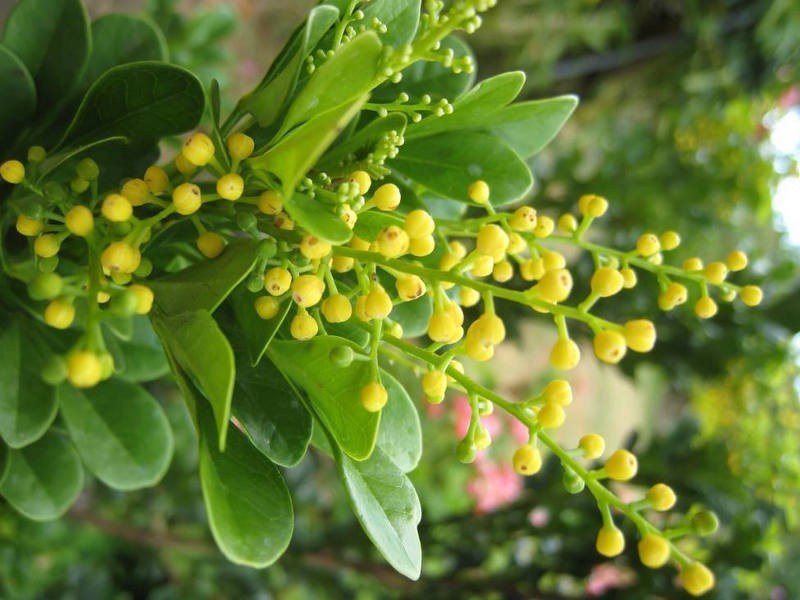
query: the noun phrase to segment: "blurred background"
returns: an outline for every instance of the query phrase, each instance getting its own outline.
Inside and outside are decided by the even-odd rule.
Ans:
[[[603,243],[630,248],[641,231],[677,229],[685,240],[670,260],[699,255],[718,261],[733,247],[748,251],[752,264],[745,276],[764,287],[766,301],[757,311],[724,304],[713,322],[698,322],[690,309],[656,314],[656,282],[647,280],[599,310],[610,319],[654,313],[660,339],[653,353],[626,358],[620,369],[586,361],[571,378],[577,396],[560,439],[573,446],[580,435],[591,430],[635,449],[642,465],[636,486],[664,481],[677,489],[681,514],[701,504],[718,512],[722,525],[718,534],[692,543],[691,553],[710,562],[720,582],[710,598],[800,599],[800,418],[798,363],[800,320],[800,77],[800,13],[794,0],[502,0],[470,42],[478,59],[480,79],[504,70],[521,69],[529,75],[523,95],[532,99],[564,93],[578,93],[582,103],[559,137],[533,161],[537,182],[532,199],[541,212],[564,213],[584,192],[605,195],[612,207],[593,235]],[[215,549],[204,519],[191,426],[179,397],[168,381],[152,385],[167,406],[176,435],[176,456],[166,479],[155,489],[123,494],[90,484],[76,508],[58,523],[31,523],[0,505],[0,598],[224,599],[229,598],[682,598],[672,569],[651,571],[639,565],[633,542],[623,556],[607,562],[594,551],[594,537],[601,520],[590,498],[565,492],[558,464],[548,463],[542,473],[523,482],[509,463],[521,433],[499,415],[488,422],[495,444],[471,466],[456,462],[453,450],[468,418],[466,403],[456,397],[435,409],[425,406],[416,382],[407,380],[424,418],[425,458],[413,477],[423,505],[424,574],[419,582],[404,580],[379,558],[351,515],[331,462],[315,452],[285,474],[295,497],[296,531],[290,551],[271,569],[257,571],[228,564]],[[92,17],[119,10],[148,14],[164,29],[173,61],[194,70],[206,84],[214,77],[221,82],[227,107],[256,83],[313,1],[89,0]],[[501,392],[517,399],[541,387],[552,333],[529,313],[501,305],[514,335],[495,362],[474,371]],[[587,282],[593,266],[588,258],[574,267]],[[616,491],[636,498],[638,487],[623,487]],[[0,20],[14,2],[0,1]]]

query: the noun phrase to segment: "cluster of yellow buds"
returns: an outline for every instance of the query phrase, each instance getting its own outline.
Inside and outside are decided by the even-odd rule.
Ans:
[[[518,474],[534,475],[543,465],[540,441],[562,460],[573,492],[587,487],[596,496],[604,521],[597,539],[598,552],[611,557],[624,549],[624,538],[611,519],[609,505],[622,511],[640,527],[640,556],[645,566],[662,567],[671,557],[681,566],[686,590],[699,594],[714,583],[709,571],[686,557],[638,513],[645,508],[668,509],[667,486],[653,488],[644,503],[624,504],[599,482],[604,479],[627,481],[636,474],[636,458],[626,450],[615,451],[599,470],[587,470],[575,457],[593,461],[603,454],[606,442],[596,434],[585,435],[574,450],[563,450],[546,433],[563,425],[573,392],[565,379],[553,379],[537,397],[521,403],[508,402],[466,376],[457,358],[489,361],[506,336],[506,326],[494,307],[495,297],[515,302],[552,317],[559,337],[549,352],[551,367],[569,371],[580,362],[580,347],[569,335],[567,320],[584,322],[592,329],[594,354],[605,363],[618,363],[628,351],[649,352],[657,339],[654,323],[641,317],[615,324],[591,313],[594,304],[637,285],[637,269],[654,273],[662,289],[657,304],[666,311],[688,301],[687,283],[699,286],[701,296],[694,308],[700,318],[712,317],[717,309],[708,288],[719,288],[724,301],[739,296],[747,306],[761,301],[760,288],[731,284],[726,276],[747,266],[747,256],[734,250],[724,262],[703,263],[696,257],[677,267],[664,264],[664,254],[680,245],[676,232],[641,235],[632,251],[617,250],[587,242],[582,234],[609,209],[607,200],[595,195],[582,196],[578,203],[580,219],[569,213],[552,218],[527,205],[502,213],[492,207],[490,186],[483,180],[472,181],[463,195],[486,215],[458,220],[436,219],[424,208],[403,205],[403,192],[397,183],[388,180],[373,190],[373,174],[361,169],[334,178],[322,172],[315,181],[306,178],[300,189],[316,202],[316,210],[333,214],[353,233],[335,243],[292,219],[292,202],[277,185],[249,176],[246,160],[254,153],[255,141],[243,132],[230,135],[221,153],[209,136],[199,132],[189,136],[170,169],[151,165],[141,178],[126,180],[118,190],[101,198],[96,194],[97,165],[88,159],[79,163],[70,191],[35,216],[20,211],[15,228],[29,240],[40,271],[28,283],[31,298],[50,301],[43,311],[44,321],[61,330],[73,325],[76,298],[86,303],[85,334],[66,358],[66,377],[75,386],[88,388],[113,373],[114,365],[97,330],[104,317],[148,314],[155,298],[143,282],[153,268],[143,254],[151,235],[172,219],[188,218],[197,231],[195,243],[201,260],[219,258],[233,234],[273,240],[276,250],[257,262],[247,284],[255,313],[264,320],[280,319],[290,308],[289,335],[299,341],[310,340],[330,327],[348,322],[369,333],[373,377],[359,392],[364,410],[378,412],[388,403],[388,390],[381,382],[377,359],[379,347],[392,345],[423,364],[422,387],[429,402],[440,403],[451,386],[468,392],[473,406],[473,425],[459,445],[459,458],[468,462],[492,441],[479,419],[498,405],[528,425],[531,440],[516,450],[512,461]],[[429,296],[426,331],[428,346],[403,342],[402,326],[392,318],[396,307]],[[574,281],[566,257],[558,248],[567,244],[592,254],[595,264],[586,299],[569,306]],[[88,247],[89,263],[80,273],[63,278],[55,272],[62,245],[80,240]],[[25,185],[25,166],[16,160],[0,164],[0,174],[6,182]],[[479,315],[467,323],[464,310],[483,303]],[[212,184],[196,177],[205,171],[216,178]],[[502,285],[516,278],[526,290]]]

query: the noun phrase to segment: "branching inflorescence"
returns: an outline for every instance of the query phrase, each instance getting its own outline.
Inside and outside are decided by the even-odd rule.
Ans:
[[[251,238],[257,245],[243,281],[250,309],[284,338],[305,342],[324,335],[365,342],[341,344],[335,359],[345,366],[357,361],[369,363],[369,376],[359,393],[361,410],[377,414],[390,400],[381,365],[382,356],[398,357],[419,374],[427,402],[441,403],[450,389],[466,393],[472,408],[470,427],[456,449],[459,460],[469,462],[492,441],[480,418],[499,408],[527,426],[530,440],[515,451],[512,464],[519,475],[534,476],[543,465],[543,450],[553,454],[563,467],[565,486],[571,494],[587,490],[595,499],[602,519],[595,546],[608,558],[622,553],[626,542],[615,522],[614,512],[636,525],[640,560],[651,569],[675,563],[686,591],[699,596],[714,585],[713,573],[687,555],[677,542],[687,534],[706,534],[717,528],[714,516],[704,511],[688,516],[684,525],[663,531],[652,514],[672,509],[677,499],[669,485],[654,484],[639,501],[624,502],[605,482],[630,481],[637,474],[637,459],[629,450],[615,449],[597,469],[591,464],[607,452],[602,436],[590,432],[573,448],[563,447],[549,434],[564,423],[573,394],[567,378],[552,379],[535,397],[507,400],[468,375],[459,360],[489,361],[506,336],[506,325],[495,309],[495,298],[515,302],[552,321],[558,335],[548,358],[553,369],[567,372],[577,366],[582,354],[569,329],[582,322],[592,332],[594,353],[603,363],[618,364],[628,351],[649,352],[656,342],[656,325],[638,316],[619,324],[592,312],[598,304],[635,286],[639,276],[654,276],[661,291],[656,302],[663,311],[674,309],[696,294],[693,310],[702,320],[715,316],[718,301],[759,305],[761,289],[731,282],[727,275],[745,269],[748,259],[740,250],[707,265],[698,257],[673,266],[666,261],[681,239],[675,231],[642,234],[633,248],[615,249],[587,240],[587,230],[608,211],[608,201],[594,194],[580,197],[574,214],[546,215],[527,204],[507,209],[509,193],[495,201],[496,182],[488,182],[467,162],[451,180],[428,185],[395,159],[402,157],[407,139],[428,141],[415,124],[445,136],[471,129],[470,91],[462,101],[432,94],[401,91],[389,99],[378,94],[367,102],[369,92],[402,83],[404,70],[420,61],[434,61],[456,75],[472,72],[472,61],[441,42],[454,30],[474,31],[480,24],[480,14],[494,4],[488,0],[455,2],[450,6],[427,0],[414,38],[394,46],[378,42],[392,27],[350,1],[328,36],[303,61],[306,83],[276,115],[252,109],[244,99],[222,125],[190,135],[173,161],[134,174],[108,193],[97,188],[102,165],[87,157],[77,162],[68,187],[51,180],[40,170],[47,155],[43,147],[30,147],[26,163],[11,159],[0,165],[0,176],[32,201],[15,203],[17,233],[29,241],[25,265],[5,261],[5,273],[26,283],[32,310],[52,328],[77,332],[68,351],[47,367],[43,377],[54,386],[64,380],[86,390],[114,376],[115,365],[103,333],[103,323],[159,310],[158,279],[152,285],[147,278],[223,257],[232,241]],[[358,45],[377,56],[360,89],[335,92],[314,76],[334,69],[361,68],[346,50]],[[149,247],[170,231],[183,231],[196,248],[173,265],[155,264]],[[574,299],[571,264],[580,253],[589,253],[595,265],[586,298]],[[446,196],[459,211],[447,213],[425,203],[429,196]],[[330,145],[361,110],[363,122],[338,144]],[[477,127],[524,126],[516,121],[489,118]],[[338,93],[336,100],[318,110],[314,103]],[[465,307],[481,313],[469,323],[465,318]],[[523,183],[510,200],[523,195],[531,185]],[[413,308],[397,316],[405,304]],[[469,219],[460,215],[471,206]]]

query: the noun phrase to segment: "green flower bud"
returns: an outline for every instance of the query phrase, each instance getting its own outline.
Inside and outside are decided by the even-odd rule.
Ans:
[[[583,491],[586,482],[571,469],[565,469],[562,478],[562,483],[567,492],[571,494],[577,494]]]
[[[713,511],[707,510],[700,510],[691,517],[691,526],[696,533],[703,536],[712,534],[718,530],[719,522],[717,515]]]
[[[477,449],[473,440],[471,439],[463,439],[457,446],[456,454],[459,461],[466,464],[472,463],[476,459]]]
[[[353,349],[346,345],[341,345],[331,350],[329,357],[332,362],[339,367],[343,368],[348,366],[353,362],[354,354]]]
[[[28,285],[28,294],[34,300],[49,300],[54,298],[60,294],[63,288],[63,280],[58,274],[52,273],[39,273],[31,279]]]

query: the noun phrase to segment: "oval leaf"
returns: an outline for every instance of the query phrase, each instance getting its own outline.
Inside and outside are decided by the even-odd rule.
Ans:
[[[333,244],[345,244],[352,236],[352,231],[342,220],[338,215],[331,211],[331,207],[303,194],[296,193],[284,200],[284,208],[295,221],[309,233],[323,240]]]
[[[250,272],[258,257],[259,242],[248,239],[239,239],[230,243],[219,257],[212,260],[204,260],[190,267],[163,278],[152,281],[148,284],[154,292],[156,305],[166,314],[176,314],[187,311],[202,310],[213,312],[232,291]]]
[[[378,448],[367,461],[356,462],[336,451],[336,457],[338,470],[350,499],[353,510],[367,535],[385,558],[395,569],[410,579],[418,580],[421,570],[421,548],[417,527],[421,517],[421,509],[417,493],[405,474]]]
[[[399,469],[406,473],[416,468],[422,455],[422,434],[420,420],[416,408],[405,389],[392,375],[384,371],[381,374],[381,380],[387,389],[389,398],[382,412],[381,422],[378,435],[377,446]]]
[[[267,348],[273,339],[292,307],[292,302],[285,302],[276,316],[268,320],[261,319],[254,309],[254,302],[258,296],[246,289],[245,285],[239,285],[230,296],[230,302],[238,327],[239,335],[246,345],[250,364],[254,366],[258,364]]]
[[[216,445],[214,424],[208,409],[198,401],[199,439],[199,468],[202,490],[209,522],[215,541],[225,556],[234,563],[259,568],[272,564],[287,549],[293,530],[293,511],[289,492],[277,468],[246,439],[242,433],[234,429],[231,433],[227,450],[221,453]]]
[[[233,413],[256,448],[272,461],[284,467],[294,466],[301,460],[306,451],[311,437],[312,421],[295,388],[270,361],[263,361],[256,367],[249,366],[245,356],[237,362],[237,373],[233,399]]]
[[[162,344],[154,332],[148,318],[139,316],[130,320],[132,327],[130,339],[126,340],[121,340],[115,336],[105,335],[106,344],[114,359],[117,378],[132,383],[152,381],[166,375],[169,371],[169,366]]]
[[[98,18],[92,25],[92,51],[82,81],[82,89],[86,89],[106,71],[116,66],[132,62],[153,60],[158,61],[167,61],[168,51],[163,34],[153,22],[146,18],[139,16],[111,13]]]
[[[520,92],[525,82],[525,76],[523,72],[515,71],[501,74],[482,81],[463,96],[453,103],[454,111],[450,114],[439,117],[425,119],[416,124],[409,125],[406,136],[406,140],[448,131],[483,128],[486,120],[495,112],[500,110],[514,100]]]
[[[4,477],[0,486],[0,494],[18,511],[30,519],[43,521],[55,519],[64,514],[77,498],[83,486],[83,472],[79,456],[71,444],[60,435],[50,432],[34,443],[19,450],[8,450],[7,464]]]
[[[468,201],[467,188],[474,180],[483,179],[489,184],[491,191],[491,204],[499,207],[519,200],[532,188],[533,178],[528,166],[507,144],[491,134],[467,131],[463,132],[446,132],[434,136],[406,141],[398,158],[390,163],[394,169],[437,194],[455,200]]]
[[[263,154],[248,160],[254,171],[263,170],[269,171],[280,178],[285,199],[291,197],[297,184],[313,166],[346,126],[360,110],[367,99],[366,94],[350,102],[337,107],[311,119],[293,131],[275,146]]]
[[[332,350],[346,344],[357,350],[356,346],[346,339],[330,336],[319,336],[305,342],[274,340],[267,350],[267,355],[280,371],[306,392],[315,412],[345,454],[356,460],[363,460],[370,456],[374,448],[381,414],[367,412],[360,403],[360,391],[370,380],[370,364],[365,361],[354,361],[346,367],[339,366],[329,358]]]
[[[155,330],[164,343],[169,353],[197,386],[210,404],[217,424],[219,447],[224,450],[230,417],[233,387],[235,379],[235,365],[233,352],[229,343],[212,316],[205,309],[176,315],[152,314],[152,320]]]
[[[45,360],[41,352],[42,342],[28,326],[24,328],[19,321],[11,321],[0,333],[0,436],[12,449],[25,446],[40,438],[52,423],[57,411],[57,404],[54,388],[43,381],[40,374],[45,364]]]
[[[485,121],[484,126],[490,129],[492,133],[505,141],[521,157],[528,158],[539,152],[554,138],[577,106],[578,100],[576,96],[568,95],[547,99],[513,104],[493,114]]]
[[[421,3],[417,1],[401,0],[375,0],[364,8],[364,23],[370,23],[375,18],[379,19],[386,26],[387,31],[381,35],[382,42],[395,47],[411,42],[415,36],[420,18]]]
[[[173,437],[167,418],[158,402],[140,386],[112,378],[88,390],[79,390],[69,385],[61,385],[58,389],[61,413],[71,437],[81,457],[89,470],[108,486],[122,490],[132,490],[154,485],[163,477],[169,465],[173,450]]]
[[[282,54],[275,62],[277,69],[274,73],[271,69],[264,81],[252,92],[240,100],[241,107],[253,115],[261,127],[265,127],[273,123],[280,114],[284,105],[294,90],[301,69],[307,56],[338,19],[339,10],[331,6],[321,5],[312,9],[302,29],[293,35],[286,47],[286,55]]]
[[[321,113],[346,104],[351,104],[358,98],[369,92],[378,72],[383,47],[377,35],[371,31],[366,31],[340,47],[338,51],[318,68],[291,104],[281,128],[281,132],[286,132],[296,125]]]
[[[75,88],[88,59],[91,47],[89,19],[82,0],[20,0],[8,17],[3,37],[3,44],[15,53],[24,63],[36,82],[39,110],[42,115],[54,106],[64,102]]]
[[[17,136],[17,130],[22,126],[34,115],[36,107],[36,92],[33,80],[24,64],[17,56],[6,48],[0,45],[0,79],[3,83],[3,103],[0,109],[0,138],[5,140],[9,147]]]
[[[204,110],[205,96],[199,80],[190,72],[178,66],[157,62],[137,62],[114,67],[105,72],[90,88],[83,100],[61,143],[79,144],[107,137],[120,135],[132,139],[155,139],[191,129],[198,123]]]

